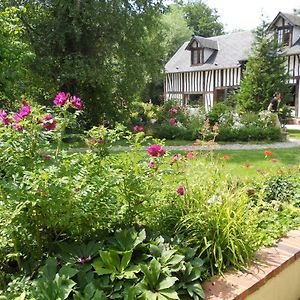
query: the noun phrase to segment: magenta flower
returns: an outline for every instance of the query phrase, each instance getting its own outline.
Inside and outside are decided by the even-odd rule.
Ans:
[[[44,128],[49,131],[54,130],[56,127],[57,123],[53,118],[51,114],[47,114],[43,119],[43,123],[42,124],[43,128]]]
[[[151,160],[149,163],[149,168],[155,169],[156,167],[154,160]]]
[[[184,195],[184,189],[182,185],[180,185],[177,190],[177,193],[180,195]]]
[[[141,125],[135,125],[133,128],[133,132],[136,133],[144,131],[144,127]]]
[[[68,94],[67,94],[64,92],[59,92],[56,96],[54,100],[55,101],[53,101],[56,106],[62,106],[60,107],[64,106],[68,99]]]
[[[161,156],[163,156],[166,152],[160,145],[154,144],[150,146],[147,151],[149,155],[150,155],[154,157]]]
[[[1,121],[3,125],[8,125],[10,122],[7,116],[7,114],[4,110],[0,110],[0,121]]]
[[[20,112],[19,115],[19,117],[20,115],[22,119],[23,118],[30,114],[31,110],[31,109],[30,105],[26,105],[22,107]]]
[[[169,119],[169,123],[171,126],[175,126],[177,122],[175,118],[171,118]]]
[[[72,100],[71,102],[73,106],[79,110],[83,109],[82,108],[82,103],[80,98],[76,96],[74,96],[73,95]]]

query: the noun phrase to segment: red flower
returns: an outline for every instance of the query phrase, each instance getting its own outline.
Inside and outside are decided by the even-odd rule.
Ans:
[[[191,151],[187,151],[186,156],[188,159],[195,159],[195,152]]]
[[[272,151],[266,150],[265,149],[264,153],[267,158],[267,156],[271,157],[273,155]]]
[[[272,163],[276,163],[278,161],[276,159],[272,159],[271,161]]]
[[[224,155],[223,158],[223,160],[229,160],[230,158],[230,156],[228,155]]]
[[[252,164],[247,163],[243,165],[246,166],[244,167],[248,168],[252,166]]]

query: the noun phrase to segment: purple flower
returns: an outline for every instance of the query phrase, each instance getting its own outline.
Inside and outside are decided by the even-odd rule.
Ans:
[[[184,189],[182,185],[180,185],[177,190],[177,193],[180,195],[184,195]]]
[[[56,127],[57,123],[53,118],[51,114],[47,114],[43,119],[43,123],[42,124],[43,128],[44,128],[49,131],[54,130]]]
[[[53,101],[56,106],[62,106],[60,107],[64,106],[68,99],[68,94],[67,94],[64,92],[59,92],[56,96],[54,100],[55,101]]]
[[[0,121],[1,121],[3,125],[8,125],[10,122],[7,116],[7,114],[4,110],[0,110]]]
[[[71,101],[73,106],[79,110],[83,109],[82,108],[82,103],[80,98],[76,96],[74,96],[72,97],[72,101]]]
[[[20,113],[18,114],[22,117],[20,118],[23,118],[30,114],[31,110],[31,109],[30,105],[26,105],[22,107]]]
[[[150,155],[154,157],[161,156],[163,156],[166,152],[160,145],[154,144],[150,146],[147,151],[149,155]]]

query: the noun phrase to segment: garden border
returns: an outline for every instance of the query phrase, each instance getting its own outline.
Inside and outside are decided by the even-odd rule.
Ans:
[[[213,278],[207,281],[202,285],[205,291],[206,296],[206,300],[236,300],[251,299],[256,300],[265,299],[280,300],[299,299],[300,295],[300,287],[299,283],[300,273],[300,248],[300,228],[288,232],[286,236],[282,238],[273,247],[265,247],[257,252],[257,260],[248,267],[245,272],[237,271],[229,271],[222,276]],[[288,294],[281,295],[286,292],[282,290],[288,291]],[[297,268],[291,268],[297,264]],[[274,284],[270,284],[272,280]],[[295,285],[293,282],[295,279]]]

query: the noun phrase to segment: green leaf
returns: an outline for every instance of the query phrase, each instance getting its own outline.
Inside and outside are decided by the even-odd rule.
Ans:
[[[97,274],[101,276],[102,275],[111,274],[115,272],[116,271],[114,267],[110,268],[107,268],[107,267],[103,265],[103,263],[101,259],[99,259],[95,261],[92,265],[94,268]]]
[[[118,254],[114,251],[113,250],[109,251],[100,251],[99,253],[104,265],[105,266],[106,266],[110,269],[115,269],[115,270],[119,269],[120,265],[120,258]]]
[[[160,295],[166,296],[168,300],[169,299],[179,299],[178,295],[176,291],[173,289],[172,288],[168,289],[159,291]]]
[[[52,257],[51,257],[46,260],[46,265],[41,268],[43,276],[49,280],[51,281],[55,279],[57,267],[57,263],[56,258]]]
[[[71,278],[79,272],[78,270],[70,267],[71,266],[66,266],[64,265],[59,271],[59,275],[62,276],[64,275],[65,277],[70,278]]]
[[[187,285],[187,289],[190,295],[193,294],[195,294],[201,297],[201,298],[205,299],[205,294],[202,287],[200,283],[194,282],[196,283],[192,283]]]
[[[179,279],[175,277],[167,277],[161,281],[157,286],[157,290],[162,290],[167,289],[175,285],[173,284]]]
[[[119,268],[123,271],[128,265],[131,259],[132,255],[132,251],[128,251],[124,252],[124,253],[121,260],[121,268]]]

